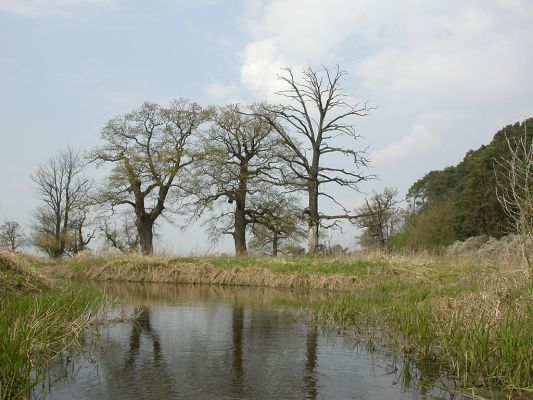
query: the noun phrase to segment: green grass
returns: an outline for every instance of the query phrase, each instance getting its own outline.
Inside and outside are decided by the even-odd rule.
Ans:
[[[452,377],[464,387],[473,387],[522,393],[529,393],[533,388],[533,291],[527,280],[493,267],[476,265],[455,265],[443,263],[435,265],[427,277],[421,281],[404,276],[395,277],[380,273],[368,276],[367,285],[339,300],[315,303],[309,306],[316,321],[359,326],[361,331],[376,330],[387,333],[390,342],[419,364],[439,362],[441,371]]]
[[[244,258],[224,257],[175,257],[171,258],[157,257],[144,258],[147,260],[156,261],[169,265],[191,265],[208,264],[216,268],[224,270],[237,268],[244,269],[254,269],[265,268],[280,274],[303,273],[329,275],[333,274],[354,275],[364,274],[370,270],[376,271],[388,267],[386,259],[376,259],[370,260],[364,259],[352,260],[345,258],[328,258],[309,256],[279,258],[269,257],[248,257]],[[119,260],[128,261],[128,257],[120,256],[113,257],[96,257],[77,260],[71,260],[67,262],[71,269],[76,272],[102,264],[107,263],[111,260]],[[141,269],[148,266],[147,262],[143,265],[141,256],[130,256],[131,261],[135,260],[135,266]],[[60,263],[56,268],[61,268]]]
[[[54,358],[59,356],[64,350],[76,347],[81,332],[89,323],[99,306],[98,297],[94,292],[82,292],[71,290],[65,291],[52,291],[36,295],[26,295],[10,301],[3,302],[0,314],[0,399],[18,399],[27,398],[33,387],[40,381],[47,366]]]
[[[35,385],[40,382],[49,363],[63,354],[66,350],[76,348],[85,328],[98,321],[105,305],[97,291],[88,289],[60,288],[55,289],[47,282],[29,269],[22,258],[4,252],[0,254],[0,327],[0,399],[27,399]]]
[[[386,266],[385,260],[366,260],[364,259],[352,260],[345,258],[341,258],[307,257],[301,256],[292,258],[276,258],[270,257],[254,258],[232,258],[226,257],[206,259],[210,264],[217,268],[225,269],[232,268],[266,268],[281,274],[298,273],[320,274],[327,275],[333,274],[356,275],[364,274],[369,269],[375,270],[380,269]]]

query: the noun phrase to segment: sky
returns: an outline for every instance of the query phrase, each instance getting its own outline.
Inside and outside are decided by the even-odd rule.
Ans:
[[[32,211],[36,205],[30,174],[62,147],[88,149],[100,143],[100,132],[109,119],[137,108],[146,100],[168,105],[173,98],[186,97],[205,104],[248,103],[266,100],[275,102],[280,83],[276,78],[282,66],[300,68],[338,65],[347,73],[342,88],[357,102],[368,101],[373,108],[371,114],[353,121],[362,138],[355,145],[368,151],[373,160],[369,172],[380,177],[361,186],[361,193],[337,193],[349,209],[359,206],[366,196],[387,187],[397,187],[403,196],[409,187],[427,172],[459,163],[467,151],[488,143],[500,128],[533,116],[533,2],[529,0],[327,0],[244,0],[240,1],[204,0],[0,0],[0,172],[2,180],[0,195],[0,221],[17,220],[28,230]],[[201,226],[195,225],[186,233],[165,225],[158,246],[160,250],[179,254],[231,251],[229,239],[215,245],[208,242]],[[348,246],[353,242],[353,231],[333,234],[332,239]]]

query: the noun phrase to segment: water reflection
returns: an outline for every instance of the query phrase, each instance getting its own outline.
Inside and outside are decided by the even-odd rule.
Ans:
[[[245,392],[244,375],[243,341],[244,311],[242,305],[237,304],[233,307],[232,314],[232,338],[233,348],[232,346],[233,354],[233,394],[235,398],[242,398]]]
[[[157,333],[152,331],[152,328],[150,322],[150,312],[148,307],[144,306],[139,306],[135,309],[130,340],[129,357],[127,358],[126,365],[130,367],[134,365],[136,356],[139,355],[141,334],[144,333],[151,339],[153,346],[153,360],[159,365],[162,358],[160,342]]]
[[[362,348],[354,349],[352,341],[335,333],[325,333],[316,326],[295,318],[290,304],[305,303],[312,294],[305,292],[265,289],[248,289],[170,285],[115,284],[104,287],[108,293],[119,298],[135,315],[134,319],[101,328],[98,351],[92,354],[97,363],[87,363],[83,357],[74,361],[82,366],[77,374],[63,381],[55,382],[46,398],[51,399],[342,399],[433,399],[446,397],[432,389],[423,392],[417,388],[418,379],[410,374],[412,366],[408,364],[391,374],[388,368],[389,361],[379,360]]]
[[[317,398],[317,377],[316,373],[317,359],[317,329],[316,325],[309,325],[307,329],[306,350],[306,359],[304,381],[304,387],[305,399],[314,400]]]

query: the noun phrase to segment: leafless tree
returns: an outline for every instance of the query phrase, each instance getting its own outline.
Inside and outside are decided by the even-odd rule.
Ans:
[[[111,248],[116,249],[123,253],[134,253],[138,251],[139,243],[139,235],[135,223],[135,217],[128,213],[124,213],[117,219],[114,215],[102,217],[100,221],[100,231],[104,240],[106,248]]]
[[[88,244],[95,238],[97,230],[93,222],[89,219],[90,209],[93,199],[89,199],[90,204],[76,211],[73,215],[71,226],[72,253],[75,254],[79,253],[87,249]]]
[[[365,199],[365,204],[359,210],[359,214],[366,215],[357,220],[357,225],[364,230],[361,239],[362,244],[368,247],[377,247],[383,250],[387,246],[391,238],[398,230],[400,222],[399,213],[400,213],[399,202],[397,199],[398,194],[398,190],[393,188],[385,188],[382,193],[375,193],[370,199]]]
[[[180,99],[172,102],[168,108],[152,103],[145,103],[138,109],[124,116],[117,117],[108,122],[102,132],[102,138],[107,143],[91,151],[91,159],[101,163],[106,162],[113,163],[114,167],[99,196],[99,201],[107,203],[113,206],[122,205],[131,206],[135,212],[137,228],[142,254],[153,254],[154,222],[163,214],[169,203],[168,199],[178,186],[178,174],[193,162],[195,157],[191,141],[200,126],[210,118],[211,111],[185,99]]]
[[[14,252],[20,247],[26,243],[26,238],[23,232],[22,228],[18,222],[14,221],[7,221],[0,226],[0,247],[7,249]]]
[[[275,189],[275,187],[266,185],[259,195],[252,199],[251,209],[253,210],[253,215],[251,229],[253,236],[250,242],[256,252],[262,252],[269,251],[272,256],[277,256],[279,251],[283,251],[288,246],[293,247],[299,245],[306,236],[306,230],[303,224],[302,213],[302,209],[296,197]]]
[[[283,159],[287,166],[283,176],[284,181],[296,189],[306,192],[308,200],[306,215],[308,230],[308,253],[319,253],[319,227],[335,226],[337,220],[344,219],[356,220],[359,216],[351,213],[337,202],[334,196],[324,191],[324,185],[336,185],[357,190],[359,182],[372,178],[361,171],[368,163],[364,150],[357,150],[343,143],[347,137],[355,141],[360,138],[353,125],[353,118],[367,115],[369,109],[366,104],[352,104],[341,88],[341,82],[345,74],[337,67],[333,71],[325,67],[319,70],[305,69],[299,77],[289,68],[284,68],[279,78],[287,88],[277,93],[284,98],[285,104],[274,106],[264,105],[267,112],[262,115],[273,127],[279,135],[287,150],[286,155]],[[320,212],[319,201],[321,197],[328,198],[342,208],[342,213],[335,215],[327,215]],[[351,159],[352,168],[337,167],[338,158],[343,156]]]
[[[82,174],[85,163],[81,153],[68,147],[49,159],[47,163],[41,165],[32,176],[37,196],[41,203],[34,214],[33,228],[35,245],[52,257],[60,257],[65,254],[75,253],[80,243],[79,239],[84,238],[82,231],[87,218],[80,216],[85,214],[90,204],[89,199],[89,193],[93,185],[93,181]],[[85,238],[85,245],[90,239]],[[75,235],[79,233],[79,238]]]
[[[524,134],[516,140],[511,140],[507,137],[507,145],[510,157],[497,159],[495,171],[496,175],[496,191],[497,197],[504,211],[513,225],[516,233],[519,235],[522,243],[522,252],[527,264],[530,277],[533,283],[533,264],[531,252],[533,248],[533,134],[528,136],[527,125],[528,124],[524,123]]]
[[[247,113],[243,112],[243,107],[236,104],[218,108],[215,114],[212,127],[208,131],[202,142],[202,159],[195,166],[190,183],[190,193],[194,199],[192,205],[194,217],[206,217],[206,212],[210,213],[206,220],[212,238],[217,239],[221,234],[230,234],[234,240],[236,256],[247,256],[246,228],[253,220],[253,211],[249,206],[250,196],[254,196],[259,182],[269,177],[275,167],[273,147],[277,146],[272,139],[272,126],[254,113],[254,107]]]

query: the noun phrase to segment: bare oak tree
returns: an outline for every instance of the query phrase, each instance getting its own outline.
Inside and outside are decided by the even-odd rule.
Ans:
[[[529,276],[533,283],[533,262],[531,253],[533,248],[533,135],[527,133],[527,120],[524,124],[524,134],[518,139],[512,141],[507,137],[507,145],[510,156],[506,158],[497,159],[495,171],[497,184],[496,189],[497,198],[512,224],[522,243],[522,254],[527,263]]]
[[[366,116],[369,110],[366,105],[351,104],[347,95],[342,92],[341,82],[345,74],[338,67],[333,70],[324,67],[320,70],[306,69],[298,77],[291,68],[284,68],[279,78],[286,88],[277,93],[284,98],[285,103],[277,106],[264,105],[267,112],[262,115],[276,130],[287,150],[284,160],[288,167],[283,176],[283,181],[297,189],[306,192],[308,201],[306,212],[308,228],[308,253],[319,253],[319,228],[327,220],[352,219],[358,218],[339,204],[333,195],[323,191],[324,185],[336,185],[356,190],[360,182],[371,178],[360,171],[362,167],[366,167],[368,162],[364,151],[355,150],[352,146],[343,144],[344,139],[349,138],[355,140],[360,137],[353,125],[353,117]],[[327,197],[342,208],[342,213],[335,215],[327,215],[320,212],[319,201],[321,197]],[[352,169],[335,166],[338,156],[351,158]]]
[[[15,221],[7,221],[0,226],[0,247],[15,252],[19,247],[23,246],[26,242],[26,238],[22,229],[19,223]]]
[[[251,228],[253,236],[250,242],[256,252],[263,252],[267,251],[273,256],[277,256],[279,251],[289,247],[294,247],[299,245],[305,238],[307,233],[303,223],[301,206],[295,197],[271,187],[267,187],[257,196],[252,199],[253,221]]]
[[[167,199],[177,187],[178,174],[194,161],[194,152],[190,143],[199,126],[210,118],[210,111],[203,108],[198,104],[185,99],[174,100],[168,108],[147,101],[138,109],[124,116],[118,116],[107,123],[102,132],[102,138],[106,143],[92,151],[91,158],[99,163],[110,162],[115,166],[99,196],[99,201],[107,203],[113,206],[122,205],[130,206],[134,211],[136,219],[135,223],[138,232],[142,254],[153,254],[153,230],[155,221],[163,214],[168,203]]]
[[[253,210],[248,206],[249,196],[254,194],[258,182],[268,176],[274,168],[273,153],[274,144],[271,133],[271,125],[261,118],[255,115],[253,106],[249,114],[244,113],[240,105],[228,105],[217,110],[211,127],[202,141],[202,159],[195,166],[189,192],[193,195],[193,214],[196,218],[205,217],[206,210],[212,214],[207,221],[211,237],[216,240],[221,234],[228,234],[233,237],[236,255],[241,256],[247,255],[246,227],[252,222]]]
[[[357,220],[357,225],[364,230],[361,239],[361,244],[367,247],[376,247],[381,249],[385,249],[393,235],[397,232],[401,221],[399,215],[400,209],[398,205],[399,201],[397,200],[398,190],[391,188],[385,188],[382,193],[375,193],[370,199],[365,199],[365,205],[358,209],[358,213],[364,216]]]
[[[124,212],[117,219],[115,215],[106,215],[101,217],[99,228],[104,240],[105,249],[115,249],[123,253],[134,253],[138,252],[139,242],[139,235],[135,223],[135,217],[132,218],[130,213]]]
[[[86,219],[79,216],[85,214],[87,209],[90,205],[89,194],[93,184],[92,180],[83,175],[83,170],[85,163],[81,154],[68,147],[49,159],[47,163],[40,166],[32,176],[37,196],[41,203],[34,214],[33,228],[35,245],[52,257],[60,257],[65,254],[72,254],[76,252],[80,243],[76,234],[83,238],[83,231]],[[86,237],[84,241],[86,245],[91,240]]]
[[[86,250],[89,243],[95,238],[97,229],[94,226],[93,222],[90,220],[91,208],[93,204],[93,198],[87,200],[87,204],[73,213],[71,220],[71,231],[72,253],[76,254]]]

